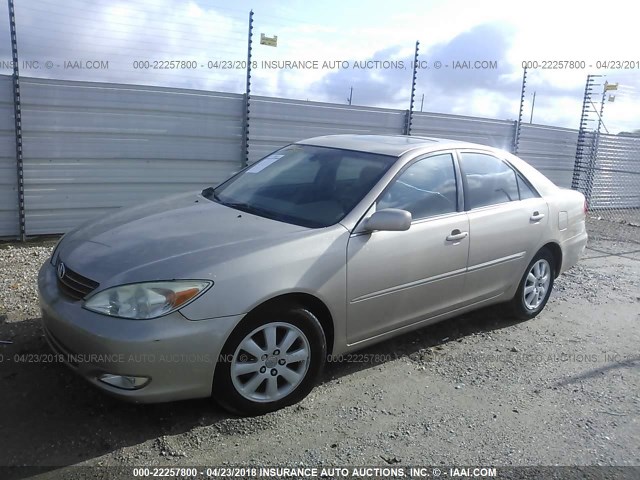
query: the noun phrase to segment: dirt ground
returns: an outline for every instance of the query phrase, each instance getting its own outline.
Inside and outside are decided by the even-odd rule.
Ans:
[[[262,417],[245,419],[231,416],[207,400],[139,406],[123,403],[104,395],[60,364],[20,361],[20,355],[49,353],[40,330],[35,304],[21,310],[24,315],[0,311],[0,340],[13,343],[0,343],[0,466],[41,466],[46,473],[41,478],[76,478],[79,471],[68,466],[195,465],[385,466],[434,465],[587,465],[640,466],[640,244],[599,240],[596,234],[580,264],[557,280],[555,291],[544,312],[529,322],[515,322],[499,308],[487,309],[414,332],[364,351],[364,355],[329,364],[321,384],[302,403]],[[35,472],[16,468],[3,470],[2,478],[22,478]],[[0,261],[6,265],[11,248],[0,245]],[[33,270],[25,280],[35,283]],[[105,470],[99,478],[111,478]]]

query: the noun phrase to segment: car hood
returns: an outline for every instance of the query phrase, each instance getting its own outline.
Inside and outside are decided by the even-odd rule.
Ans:
[[[101,283],[107,279],[118,280],[114,282],[180,278],[192,271],[198,271],[204,262],[214,263],[227,259],[230,254],[237,254],[281,242],[288,237],[313,233],[311,229],[272,220],[239,211],[209,200],[197,192],[169,197],[162,200],[131,208],[122,209],[99,220],[81,226],[65,236],[59,247],[59,258],[78,273]]]

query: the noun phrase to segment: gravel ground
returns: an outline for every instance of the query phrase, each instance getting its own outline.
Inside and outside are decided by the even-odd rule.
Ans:
[[[39,317],[39,311],[35,281],[39,268],[50,255],[53,248],[57,242],[57,239],[47,239],[33,242],[9,244],[0,244],[0,319],[5,318],[10,321],[14,321]]]
[[[589,212],[588,219],[588,229],[591,239],[596,240],[609,240],[615,243],[630,243],[640,245],[640,209],[612,209]]]
[[[357,360],[329,364],[321,384],[300,404],[255,419],[234,418],[206,400],[135,406],[106,397],[60,364],[17,362],[14,355],[48,353],[39,328],[35,281],[38,267],[46,260],[56,240],[23,245],[0,244],[0,339],[12,344],[0,344],[0,428],[0,466],[37,465],[49,472],[38,478],[79,478],[84,475],[69,465],[109,466],[246,465],[377,465],[381,466],[436,465],[640,465],[640,245],[595,239],[580,264],[557,280],[553,295],[545,311],[531,322],[515,322],[499,308],[486,309],[414,332],[369,349]],[[22,478],[26,471],[10,470],[2,478]],[[111,478],[107,470],[99,478]]]

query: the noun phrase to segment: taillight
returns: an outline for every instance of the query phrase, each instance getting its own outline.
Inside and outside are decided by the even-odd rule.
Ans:
[[[585,215],[587,214],[588,210],[588,203],[586,198],[585,198],[583,206],[583,210]]]

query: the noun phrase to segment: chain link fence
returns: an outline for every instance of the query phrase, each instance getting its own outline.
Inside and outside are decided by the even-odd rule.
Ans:
[[[589,193],[589,222],[591,237],[595,239],[605,239],[640,244],[640,137],[601,134],[595,136],[595,161],[593,167],[586,172],[592,183]]]
[[[617,74],[608,78],[591,75],[587,78],[580,129],[578,137],[572,187],[583,192],[587,198],[589,207],[588,224],[590,236],[593,240],[612,240],[624,248],[627,243],[640,244],[640,129],[627,131],[621,128],[622,123],[635,118],[635,105],[640,97],[633,83],[637,78],[629,74]]]

